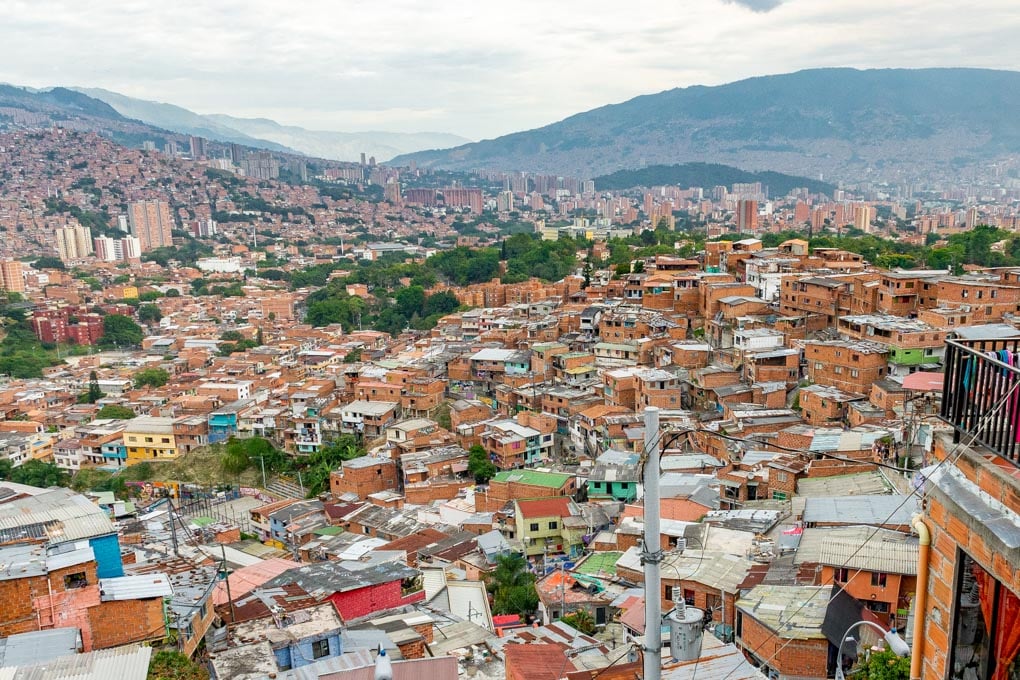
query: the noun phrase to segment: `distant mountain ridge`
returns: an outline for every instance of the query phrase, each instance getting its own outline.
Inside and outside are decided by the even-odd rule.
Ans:
[[[125,117],[137,120],[182,134],[198,136],[227,143],[233,143],[291,153],[296,153],[293,149],[269,140],[256,138],[245,134],[181,107],[171,104],[136,99],[98,88],[74,88],[74,91],[84,94],[106,104],[113,110]]]
[[[625,190],[629,188],[676,185],[682,187],[700,186],[705,189],[720,185],[729,187],[736,183],[750,183],[761,182],[770,197],[785,196],[795,189],[803,187],[811,193],[817,193],[833,196],[836,186],[804,177],[769,171],[749,172],[727,165],[703,163],[687,163],[669,166],[656,165],[634,170],[621,170],[594,179],[596,190]]]
[[[308,130],[300,127],[283,125],[265,118],[250,119],[218,114],[203,115],[175,105],[133,98],[118,93],[96,88],[74,88],[78,91],[105,102],[124,116],[188,135],[195,135],[223,142],[235,143],[341,161],[359,161],[361,153],[376,157],[380,163],[398,155],[423,149],[458,145],[467,142],[466,138],[444,133],[339,132]]]
[[[61,125],[104,134],[120,144],[139,147],[143,141],[151,141],[161,145],[169,139],[180,136],[169,131],[123,116],[108,104],[85,94],[68,88],[30,89],[0,83],[0,109],[8,109],[12,111],[0,111],[0,130],[21,125],[17,112],[22,111],[36,116],[35,125],[40,123]]]
[[[713,87],[698,86],[679,88],[580,113],[547,126],[448,149],[424,151],[395,158],[391,163],[404,166],[414,159],[419,165],[461,170],[485,169],[520,170],[588,177],[649,165],[694,162],[722,163],[749,169],[768,169],[801,175],[850,178],[936,173],[948,165],[959,168],[1020,151],[1020,72],[977,69],[859,70],[842,68],[810,70],[748,79]]]

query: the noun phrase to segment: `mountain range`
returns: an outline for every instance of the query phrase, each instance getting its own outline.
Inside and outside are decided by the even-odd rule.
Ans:
[[[651,165],[696,162],[723,163],[747,169],[765,169],[828,179],[888,178],[908,181],[984,164],[1020,150],[1020,73],[980,69],[897,69],[863,70],[840,68],[808,70],[789,74],[751,78],[719,86],[678,88],[583,112],[543,127],[443,150],[423,151],[394,158],[390,163],[461,170],[482,169],[520,170],[588,177]]]
[[[159,148],[169,139],[186,142],[186,136],[195,135],[214,141],[332,160],[357,162],[362,152],[383,162],[397,155],[427,148],[457,145],[469,141],[462,137],[443,133],[337,132],[309,130],[294,126],[285,126],[271,120],[238,118],[222,115],[201,115],[179,106],[137,99],[100,89],[58,87],[39,89],[0,84],[0,129],[12,125],[35,124],[58,124],[101,133],[129,146],[139,146],[145,141],[154,141]]]
[[[265,118],[248,119],[218,114],[201,115],[175,105],[133,98],[106,90],[94,88],[75,88],[80,92],[107,104],[123,116],[173,131],[215,140],[283,151],[296,152],[315,157],[345,161],[358,161],[362,152],[382,162],[398,155],[423,149],[454,146],[468,142],[465,138],[446,133],[344,132],[310,130],[300,127],[283,125]]]

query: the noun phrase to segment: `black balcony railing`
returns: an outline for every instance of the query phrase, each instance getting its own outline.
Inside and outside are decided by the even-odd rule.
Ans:
[[[1020,338],[1013,339],[947,340],[944,362],[945,371],[943,394],[940,417],[954,427],[954,442],[981,444],[1003,458],[1020,467]]]

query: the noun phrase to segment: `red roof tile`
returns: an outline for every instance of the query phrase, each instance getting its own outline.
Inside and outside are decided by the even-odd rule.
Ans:
[[[529,500],[518,500],[517,504],[522,517],[527,518],[558,517],[567,517],[571,515],[569,498],[563,497],[548,498]]]

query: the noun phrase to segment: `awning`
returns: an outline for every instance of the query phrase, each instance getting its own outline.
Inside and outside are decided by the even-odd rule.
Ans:
[[[917,371],[904,377],[903,382],[903,387],[909,390],[927,392],[941,392],[943,388],[944,377],[944,373],[935,372]]]

